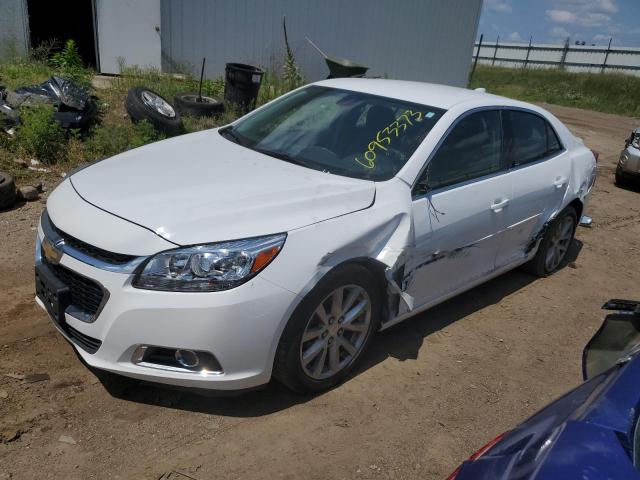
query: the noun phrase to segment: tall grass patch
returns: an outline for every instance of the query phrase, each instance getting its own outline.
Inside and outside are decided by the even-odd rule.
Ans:
[[[542,102],[629,116],[640,116],[640,77],[625,74],[605,73],[575,73],[554,69],[533,68],[529,69],[517,68],[504,68],[479,65],[471,81],[471,88],[484,87],[488,92],[531,102]]]

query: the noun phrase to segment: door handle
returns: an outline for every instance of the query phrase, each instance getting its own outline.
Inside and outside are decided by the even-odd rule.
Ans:
[[[509,199],[504,199],[502,200],[498,199],[491,204],[491,208],[493,212],[497,213],[503,210],[504,206],[505,208],[509,202]]]
[[[561,188],[565,185],[566,179],[565,177],[558,176],[554,181],[554,184],[557,190]]]

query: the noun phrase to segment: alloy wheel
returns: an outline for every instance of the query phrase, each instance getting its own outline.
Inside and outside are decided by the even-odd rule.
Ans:
[[[567,215],[557,225],[550,240],[547,251],[545,261],[545,266],[548,272],[555,270],[560,264],[565,257],[570,246],[573,237],[574,223],[572,216]]]
[[[176,115],[174,108],[167,102],[161,97],[152,92],[146,90],[142,92],[141,97],[144,103],[150,108],[154,109],[160,114],[173,119]]]
[[[300,361],[305,374],[316,380],[322,380],[332,377],[350,364],[358,356],[364,345],[371,326],[371,301],[368,294],[362,287],[355,285],[348,285],[337,288],[324,299],[315,310],[308,321],[303,334],[300,346]]]

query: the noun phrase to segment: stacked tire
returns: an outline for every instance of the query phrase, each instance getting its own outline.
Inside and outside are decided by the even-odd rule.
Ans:
[[[224,111],[224,103],[218,97],[203,96],[205,95],[200,96],[196,93],[180,93],[174,96],[174,106],[179,113],[184,116],[190,116],[198,118],[205,117],[214,117],[223,113]]]
[[[0,172],[0,211],[10,208],[15,202],[17,195],[15,184],[12,176],[4,172]]]

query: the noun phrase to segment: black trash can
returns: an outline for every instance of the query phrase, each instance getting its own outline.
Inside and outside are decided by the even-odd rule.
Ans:
[[[246,113],[255,108],[257,98],[264,72],[262,69],[249,65],[237,63],[227,63],[225,70],[225,92],[224,90],[225,101],[232,105],[238,113],[242,114]]]

